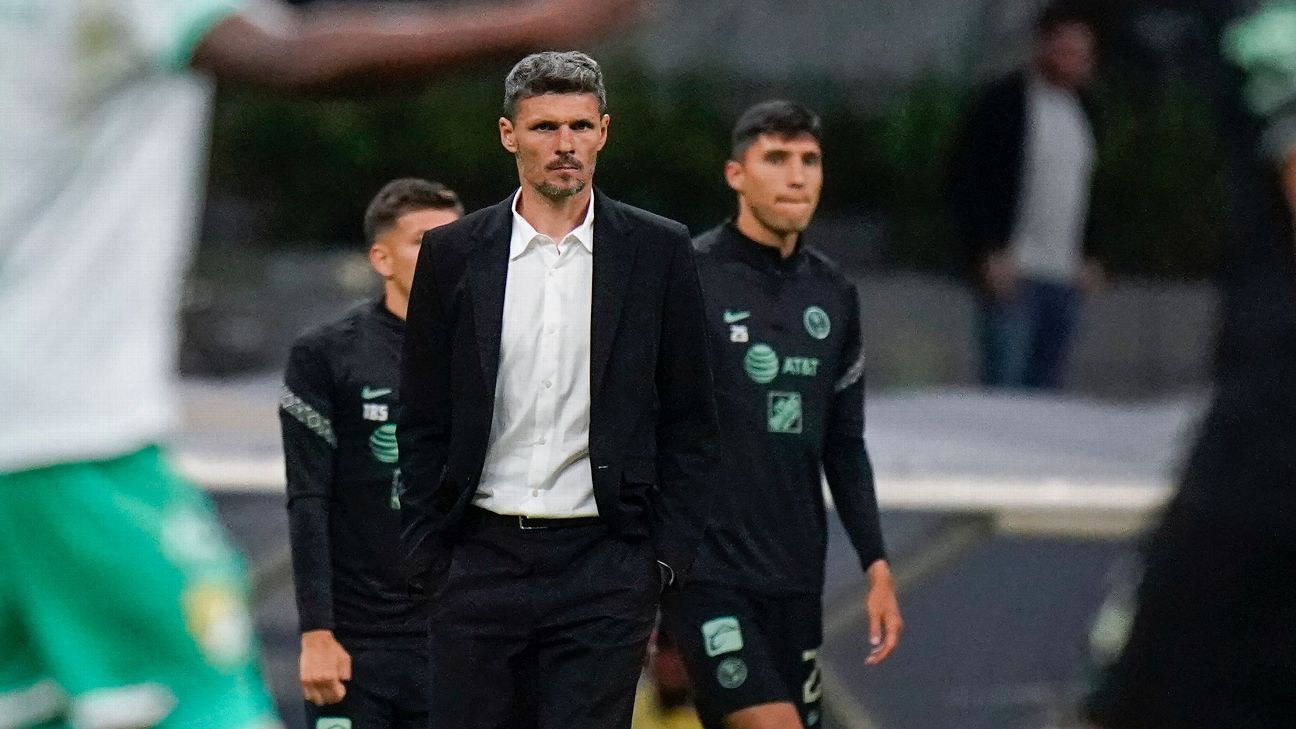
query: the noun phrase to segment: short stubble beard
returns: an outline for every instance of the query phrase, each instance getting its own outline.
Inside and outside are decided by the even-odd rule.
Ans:
[[[586,182],[583,180],[577,180],[571,187],[562,187],[546,181],[534,185],[534,189],[544,197],[552,202],[560,202],[573,197],[581,193],[586,187]]]

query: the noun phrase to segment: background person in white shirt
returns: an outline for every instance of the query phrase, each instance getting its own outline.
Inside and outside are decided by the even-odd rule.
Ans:
[[[706,522],[718,430],[699,284],[687,231],[682,225],[609,199],[592,188],[597,156],[607,142],[610,120],[600,67],[585,54],[549,52],[526,57],[507,75],[499,138],[515,159],[521,186],[514,196],[425,235],[411,294],[401,380],[403,407],[398,433],[403,478],[402,521],[409,570],[431,597],[429,722],[439,729],[526,727],[537,729],[628,729],[634,695],[660,593],[688,571]]]
[[[78,726],[250,728],[276,722],[256,667],[241,563],[228,545],[204,496],[171,472],[159,450],[174,421],[173,381],[178,293],[199,203],[214,79],[298,90],[347,83],[425,79],[451,65],[492,53],[571,40],[626,18],[637,2],[566,0],[442,9],[418,5],[300,11],[270,0],[3,0],[0,4],[0,328],[0,617],[0,728],[69,723]]]
[[[1098,133],[1093,106],[1086,92],[1093,75],[1096,39],[1088,17],[1073,3],[1056,3],[1037,19],[1031,66],[985,87],[968,113],[950,165],[950,191],[971,274],[981,298],[982,382],[988,386],[1059,388],[1083,293],[1100,286],[1103,274],[1091,206]]]

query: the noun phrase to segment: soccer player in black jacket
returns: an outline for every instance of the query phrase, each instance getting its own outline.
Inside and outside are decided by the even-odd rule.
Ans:
[[[666,624],[683,651],[697,695],[699,713],[706,727],[795,729],[819,724],[821,687],[817,656],[822,640],[822,604],[827,518],[820,473],[826,475],[836,508],[872,584],[866,604],[874,649],[866,662],[878,664],[895,649],[902,625],[881,535],[872,473],[863,439],[863,366],[858,297],[854,286],[823,255],[805,245],[801,235],[816,209],[823,180],[820,120],[812,112],[787,101],[771,101],[756,105],[742,115],[734,129],[732,158],[725,166],[726,181],[738,194],[739,216],[696,239],[699,271],[710,329],[718,409],[726,443],[713,512],[689,582],[666,606]]]
[[[396,433],[400,363],[409,293],[423,232],[461,218],[464,210],[455,194],[439,184],[403,178],[385,185],[368,207],[364,225],[371,266],[385,279],[383,298],[361,304],[336,321],[309,331],[293,344],[279,407],[286,463],[291,545],[302,640],[300,679],[307,702],[308,727],[316,727],[322,719],[351,720],[340,727],[426,727],[426,602],[409,594],[399,569],[400,487]]]

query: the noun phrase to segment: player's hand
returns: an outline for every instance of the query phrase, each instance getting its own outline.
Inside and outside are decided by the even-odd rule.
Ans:
[[[1007,301],[1012,299],[1016,293],[1019,281],[1019,273],[1010,253],[1004,250],[988,254],[983,263],[981,272],[986,290],[995,301]]]
[[[870,640],[871,650],[866,662],[867,665],[877,665],[887,659],[896,648],[903,628],[903,624],[895,592],[894,581],[886,560],[879,560],[869,567],[870,588],[866,601],[866,610],[869,617]]]
[[[330,630],[316,630],[303,633],[300,663],[300,680],[306,700],[317,706],[340,703],[346,694],[345,682],[351,679],[351,657],[337,641]]]
[[[585,40],[592,36],[604,34],[616,28],[628,25],[644,15],[649,3],[645,0],[600,0],[594,3],[587,0],[542,0],[538,4],[541,22],[546,22],[557,34],[553,42],[576,42]]]

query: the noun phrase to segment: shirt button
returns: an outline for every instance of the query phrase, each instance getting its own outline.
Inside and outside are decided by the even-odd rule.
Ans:
[[[547,330],[549,334],[555,334],[557,331],[557,326],[553,325],[550,325]]]
[[[541,437],[538,442],[539,444],[543,445],[547,443],[547,439],[545,437]]]
[[[550,380],[546,380],[542,383],[546,389],[548,389],[552,387],[552,383]]]
[[[532,489],[534,490],[531,490],[530,495],[533,497],[537,497],[539,496],[539,492],[540,491]]]

